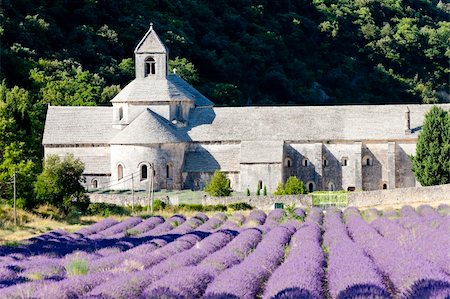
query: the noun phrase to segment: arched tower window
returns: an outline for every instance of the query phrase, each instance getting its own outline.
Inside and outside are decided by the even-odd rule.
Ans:
[[[120,181],[123,177],[123,167],[120,163],[117,168],[118,181],[119,179]]]
[[[313,182],[309,182],[307,185],[308,189],[308,192],[313,192],[315,188],[314,184]]]
[[[387,189],[387,185],[385,182],[382,186],[382,189]]]
[[[98,182],[95,178],[93,181],[92,179],[92,187],[95,189],[99,188],[98,187]]]
[[[341,161],[341,165],[343,166],[347,166],[348,164],[348,158],[346,157],[342,157]]]
[[[262,180],[259,180],[258,184],[258,188],[260,191],[263,187],[263,183]]]
[[[329,164],[328,163],[327,159],[324,159],[323,162],[323,167],[325,167]]]
[[[156,63],[154,59],[155,58],[150,57],[145,60],[145,77],[149,76],[150,75],[155,75],[156,73]]]
[[[148,177],[148,169],[147,164],[146,166],[145,164],[141,166],[141,180],[146,180]]]

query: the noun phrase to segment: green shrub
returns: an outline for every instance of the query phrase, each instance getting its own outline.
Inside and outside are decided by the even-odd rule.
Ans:
[[[108,203],[92,203],[88,206],[87,213],[89,215],[97,215],[101,216],[108,217],[111,215],[130,215],[130,211],[126,208],[122,206],[117,205]]]
[[[276,195],[290,195],[305,194],[306,192],[304,188],[304,185],[302,181],[298,180],[298,178],[294,176],[290,176],[292,177],[289,177],[285,184],[281,183],[279,183],[275,192],[273,193]]]
[[[264,184],[263,193],[264,194],[262,195],[267,196],[267,188]]]
[[[232,210],[250,210],[254,208],[249,204],[244,202],[236,202],[238,203],[233,203],[228,205],[228,208]]]
[[[260,190],[258,186],[256,193],[257,196],[260,196]]]
[[[89,270],[89,266],[88,262],[84,259],[78,258],[74,258],[73,260],[68,263],[65,267],[68,274],[69,275],[84,275],[88,274]]]
[[[153,203],[153,207],[155,211],[160,211],[165,209],[167,205],[166,203],[158,199],[155,199]]]
[[[233,191],[230,186],[230,182],[225,175],[225,174],[219,171],[215,171],[213,176],[212,177],[210,182],[205,188],[205,192],[206,192],[211,196],[215,196],[219,197],[226,196],[230,196],[230,195]]]
[[[61,210],[64,214],[68,214],[70,211],[75,210],[85,212],[89,205],[89,198],[84,194],[85,190],[81,183],[85,181],[82,175],[84,170],[84,163],[77,159],[70,153],[62,161],[60,157],[54,155],[50,155],[45,159],[43,172],[38,176],[34,186],[35,195],[39,203],[47,203],[55,206]]]

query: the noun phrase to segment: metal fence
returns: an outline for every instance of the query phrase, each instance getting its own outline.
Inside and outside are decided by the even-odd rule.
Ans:
[[[312,194],[312,202],[314,207],[319,207],[323,209],[326,209],[332,207],[340,208],[344,208],[348,206],[348,195],[347,193],[325,192],[327,193]]]

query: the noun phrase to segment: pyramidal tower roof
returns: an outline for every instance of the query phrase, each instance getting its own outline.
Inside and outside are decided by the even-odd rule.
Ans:
[[[110,144],[150,144],[173,143],[178,143],[186,141],[186,139],[183,135],[183,133],[178,131],[171,123],[148,108],[140,114],[133,122],[111,139]]]
[[[150,23],[150,28],[138,44],[135,49],[134,53],[162,53],[166,54],[167,53],[167,49],[161,41],[159,37],[153,29],[153,25],[154,24]]]

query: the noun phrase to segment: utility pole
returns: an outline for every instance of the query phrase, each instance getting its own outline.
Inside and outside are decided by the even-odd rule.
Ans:
[[[131,189],[132,193],[132,213],[134,216],[134,174],[131,175],[132,185],[132,189],[131,187],[132,191]]]
[[[16,202],[16,172],[14,169],[13,180],[13,193],[14,198],[13,202],[14,224],[16,227],[17,223],[17,219]]]
[[[154,210],[154,169],[152,164],[151,171],[151,175],[152,173],[151,178],[151,213],[153,216]]]

